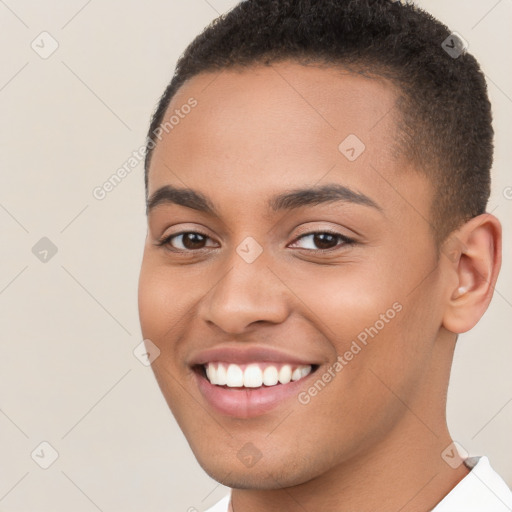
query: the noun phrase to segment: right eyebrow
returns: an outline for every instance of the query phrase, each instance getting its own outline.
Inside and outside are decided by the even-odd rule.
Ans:
[[[148,213],[157,206],[161,204],[175,204],[190,208],[213,215],[218,216],[218,212],[212,202],[204,195],[202,193],[189,188],[179,188],[168,185],[165,185],[153,193],[146,203],[146,213]]]

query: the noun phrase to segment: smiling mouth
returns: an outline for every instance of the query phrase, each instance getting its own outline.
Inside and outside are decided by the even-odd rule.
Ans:
[[[317,364],[304,365],[270,362],[256,362],[245,364],[240,364],[218,361],[195,366],[194,369],[211,384],[222,388],[247,389],[253,389],[284,385],[301,380],[318,369]]]

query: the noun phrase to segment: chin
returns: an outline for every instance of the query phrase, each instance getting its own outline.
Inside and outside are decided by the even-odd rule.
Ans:
[[[200,456],[195,454],[198,462],[204,471],[212,478],[223,485],[236,489],[269,490],[276,490],[300,485],[316,478],[322,473],[311,464],[304,462],[305,456],[302,463],[298,461],[284,463],[282,459],[263,457],[252,467],[244,467],[237,458],[229,457],[215,457],[211,453]]]

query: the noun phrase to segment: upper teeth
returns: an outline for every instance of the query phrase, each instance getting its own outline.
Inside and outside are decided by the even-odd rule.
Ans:
[[[254,388],[264,386],[273,386],[279,383],[284,384],[301,379],[309,374],[312,369],[311,365],[307,365],[293,366],[289,364],[279,365],[272,365],[268,363],[253,363],[246,365],[239,365],[231,363],[205,363],[206,374],[210,383],[221,386],[226,385],[229,387],[245,387]]]

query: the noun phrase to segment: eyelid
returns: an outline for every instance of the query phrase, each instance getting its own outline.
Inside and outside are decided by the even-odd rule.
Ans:
[[[351,246],[357,243],[355,239],[341,233],[335,230],[329,229],[316,229],[318,230],[307,231],[298,235],[291,244],[295,244],[299,240],[308,236],[319,234],[329,234],[337,238],[343,242],[343,243],[332,248],[326,249],[301,249],[309,253],[321,253],[334,252],[346,246]],[[299,250],[302,248],[298,248]]]
[[[200,231],[196,229],[184,229],[186,230],[181,230],[174,233],[164,235],[158,239],[155,243],[158,246],[164,246],[169,244],[170,240],[181,235],[193,233],[194,234],[198,234],[208,239],[213,240],[213,238],[204,232]],[[205,248],[200,249],[184,251],[184,250],[172,248],[172,250],[179,252],[196,252],[200,251]]]
[[[340,226],[341,225],[331,226],[327,225],[321,221],[312,221],[298,228],[296,238],[304,235],[316,233],[330,233],[348,239],[354,239],[354,242],[362,236],[360,233],[355,230]]]
[[[210,234],[210,230],[199,223],[180,222],[182,223],[179,223],[168,225],[162,230],[163,234],[157,237],[157,242],[176,236],[187,233],[196,233],[201,235],[205,237],[212,238]],[[178,229],[174,233],[169,231],[174,229]]]

